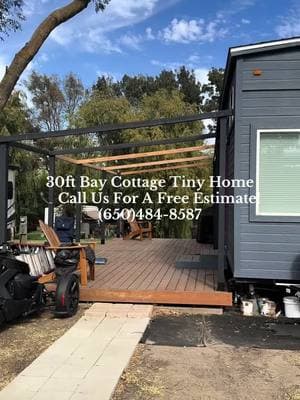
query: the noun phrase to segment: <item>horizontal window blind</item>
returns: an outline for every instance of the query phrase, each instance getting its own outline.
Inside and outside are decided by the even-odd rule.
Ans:
[[[295,216],[300,215],[300,132],[292,132],[287,131],[283,132],[266,132],[260,131],[258,138],[258,174],[257,213],[260,215],[288,215]]]

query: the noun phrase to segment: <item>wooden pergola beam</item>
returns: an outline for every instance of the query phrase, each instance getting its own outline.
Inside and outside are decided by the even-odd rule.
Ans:
[[[62,156],[66,160],[72,160],[73,163],[78,164],[82,164],[99,163],[103,162],[123,160],[140,158],[176,154],[186,152],[200,151],[214,147],[214,145],[201,145],[203,146],[198,146],[178,148],[166,150],[162,150],[149,152],[139,153],[126,154],[113,156],[100,157],[96,157],[85,159],[72,159],[68,157]]]
[[[147,162],[141,163],[128,164],[120,165],[116,165],[102,168],[105,170],[108,171],[127,169],[143,167],[162,165],[170,164],[175,163],[182,163],[196,161],[204,160],[208,159],[212,159],[212,157],[208,156],[198,156],[194,157],[183,158],[171,159],[167,159],[156,161]]]
[[[196,163],[184,164],[172,166],[161,168],[153,168],[141,170],[128,171],[124,172],[121,173],[122,176],[128,175],[132,175],[153,172],[157,172],[169,170],[180,169],[185,168],[189,168],[194,167],[192,168],[199,167],[209,164],[206,160],[205,162],[201,163]]]
[[[69,157],[58,155],[56,156],[54,156],[58,159],[75,165],[79,165],[77,162],[77,160]],[[99,171],[106,171],[105,167],[98,166],[91,164],[85,164],[82,166]],[[116,173],[112,171],[107,171],[108,173],[113,174],[115,175]]]

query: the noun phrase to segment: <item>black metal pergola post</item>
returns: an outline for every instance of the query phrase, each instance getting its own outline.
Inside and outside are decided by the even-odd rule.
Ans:
[[[0,145],[0,182],[1,186],[0,195],[0,245],[6,243],[7,239],[7,212],[8,190],[8,160],[9,160],[8,156],[9,146],[5,142]]]
[[[54,223],[54,210],[55,206],[54,191],[55,191],[54,186],[50,187],[49,186],[48,197],[48,225],[52,227],[53,227]],[[56,169],[55,161],[55,156],[51,155],[49,157],[49,176],[52,176],[54,180],[55,179]]]
[[[218,289],[222,290],[224,289],[225,279],[224,272],[226,264],[225,243],[225,204],[219,203],[218,206],[218,271]],[[228,117],[222,117],[219,122],[218,137],[218,163],[217,170],[221,180],[225,179],[226,159],[226,155],[227,129]],[[225,189],[222,185],[218,190],[220,196],[225,195]]]
[[[78,242],[80,242],[81,236],[81,208],[82,210],[81,204],[77,203],[76,202],[75,211],[75,240]],[[82,172],[82,168],[79,164],[77,167],[76,165],[75,178],[75,184],[76,192],[80,192],[80,176]]]

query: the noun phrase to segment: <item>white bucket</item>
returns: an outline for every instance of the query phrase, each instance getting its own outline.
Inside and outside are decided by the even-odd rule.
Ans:
[[[284,297],[283,300],[285,312],[286,317],[291,318],[300,318],[300,302],[298,297],[294,296],[287,296],[289,297]]]

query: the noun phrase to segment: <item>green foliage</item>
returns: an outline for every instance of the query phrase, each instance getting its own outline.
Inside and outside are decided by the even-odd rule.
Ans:
[[[8,36],[10,31],[18,31],[21,27],[21,21],[25,20],[22,10],[24,4],[24,0],[1,0],[0,3],[0,40],[4,40],[4,35]]]
[[[205,100],[203,105],[203,109],[208,112],[210,111],[214,111],[218,110],[219,104],[219,100],[222,94],[223,85],[224,77],[224,69],[220,68],[212,68],[208,74],[209,83],[202,86],[202,93],[205,94]]]
[[[31,114],[25,103],[24,95],[20,92],[14,92],[8,102],[4,110],[0,114],[0,135],[13,135],[36,130],[32,124],[31,118]]]
[[[63,86],[62,90],[64,98],[64,116],[65,120],[68,124],[69,127],[72,127],[74,122],[75,114],[84,97],[84,92],[85,92],[83,84],[81,80],[73,73],[69,73],[64,79],[62,84]]]
[[[158,76],[148,76],[142,75],[130,76],[125,74],[121,80],[115,83],[110,77],[102,76],[98,78],[96,83],[93,86],[93,91],[106,96],[124,96],[132,105],[137,106],[145,96],[151,95],[162,89],[170,92],[176,90],[183,94],[184,101],[190,104],[195,104],[200,106],[201,100],[201,84],[197,82],[194,72],[187,70],[183,65],[178,71],[166,70],[162,70]]]
[[[189,115],[197,112],[197,105],[184,102],[184,94],[177,90],[170,90],[170,87],[166,89],[160,89],[156,91],[151,95],[143,96],[139,104],[133,105],[124,97],[107,97],[107,90],[105,96],[96,90],[85,104],[82,105],[78,113],[81,126],[87,126],[100,125],[106,123],[112,123],[123,122],[133,120],[142,120],[174,117],[180,115]],[[100,144],[106,143],[129,142],[134,142],[142,140],[149,139],[149,141],[161,138],[171,138],[192,135],[201,132],[203,126],[201,122],[195,122],[193,123],[132,130],[126,130],[122,132],[111,135],[106,135],[98,138]],[[192,222],[187,220],[181,221],[171,221],[164,219],[155,223],[156,236],[165,237],[191,237],[191,232]],[[200,177],[207,176],[209,172],[207,168],[201,169],[196,168],[194,169],[164,171],[154,173],[142,174],[148,178],[168,178],[169,175],[176,174],[183,174],[188,177]],[[165,191],[170,194],[190,194],[192,197],[192,190],[170,188]],[[160,207],[163,214],[169,211],[170,205],[163,204],[159,205],[154,203],[148,206],[154,208]],[[178,157],[185,157],[196,155],[195,153],[190,153],[171,156],[172,159]],[[148,147],[146,148],[139,148],[138,152],[157,150],[157,147]],[[124,190],[124,194],[133,194],[135,190],[130,188]],[[151,161],[166,159],[171,157],[152,157]],[[146,191],[140,188],[139,192],[141,200]],[[137,160],[137,162],[141,162],[150,161],[150,158]],[[137,204],[135,208],[146,207],[141,204]],[[164,148],[174,148],[174,146],[164,146]],[[196,143],[189,143],[189,147]],[[130,152],[135,152],[134,147]],[[118,165],[123,164],[119,160]],[[181,208],[178,204],[175,208]],[[181,144],[180,147],[185,146]]]
[[[58,76],[54,75],[48,76],[44,74],[38,74],[37,72],[33,71],[26,84],[29,91],[32,97],[32,101],[34,106],[34,116],[36,119],[37,123],[42,130],[59,130],[66,126],[70,127],[73,125],[75,113],[77,110],[84,97],[84,87],[80,79],[75,74],[71,73],[66,76],[61,80]]]
[[[109,4],[110,0],[93,0],[93,4],[94,2],[96,12],[103,11],[104,11],[105,7]]]
[[[187,70],[185,66],[182,66],[177,73],[177,78],[180,90],[180,91],[184,96],[184,101],[191,104],[195,104],[200,105],[201,99],[201,83],[197,82],[196,79],[194,72],[192,71]]]

